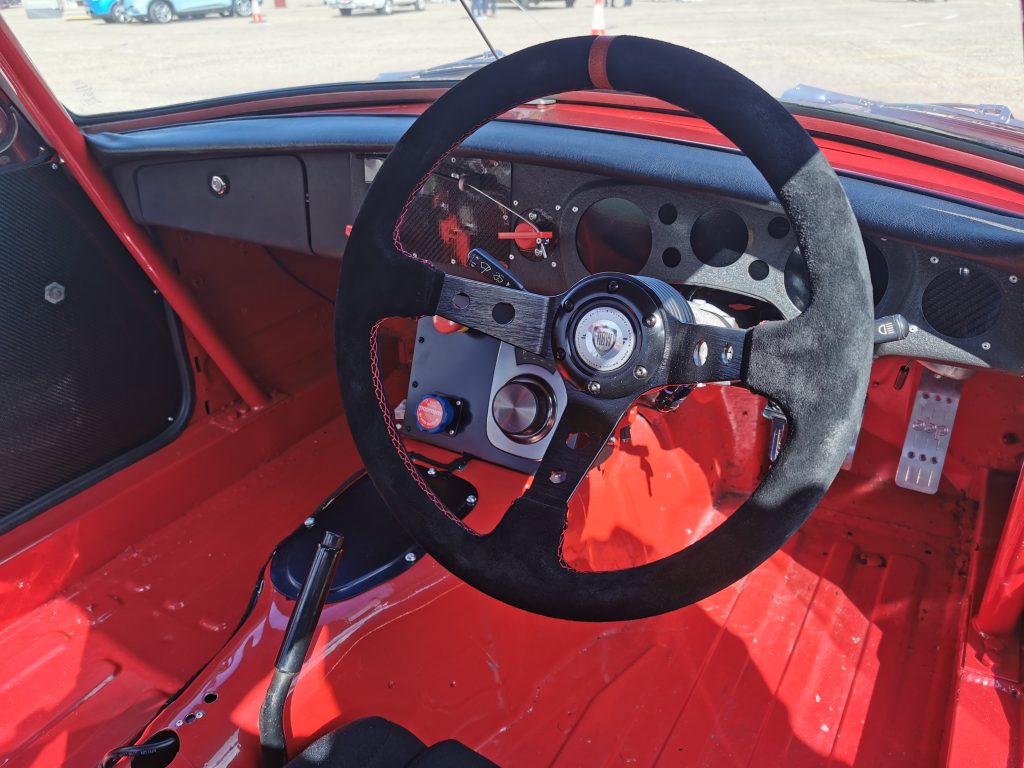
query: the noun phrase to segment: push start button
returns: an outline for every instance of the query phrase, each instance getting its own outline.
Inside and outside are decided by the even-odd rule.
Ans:
[[[417,424],[422,431],[434,434],[446,431],[454,422],[456,413],[454,407],[448,398],[440,395],[431,394],[424,397],[417,406],[416,411]]]

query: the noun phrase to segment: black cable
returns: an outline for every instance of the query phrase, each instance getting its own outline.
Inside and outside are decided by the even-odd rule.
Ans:
[[[266,249],[267,253],[276,266],[294,281],[319,298],[333,306],[335,303],[334,299],[311,285],[304,279],[295,273],[273,253],[270,249]]]
[[[146,756],[156,754],[164,750],[176,747],[179,741],[178,737],[173,734],[160,739],[151,741],[140,745],[123,746],[109,751],[100,763],[100,768],[110,768],[126,757]]]

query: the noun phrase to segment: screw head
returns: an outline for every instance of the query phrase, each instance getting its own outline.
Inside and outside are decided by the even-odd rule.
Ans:
[[[404,556],[404,560],[409,563],[414,563],[417,559],[416,553],[411,552],[407,552]]]
[[[578,206],[573,206],[571,210],[572,210],[573,213],[578,213],[579,209]]]
[[[648,370],[642,365],[638,365],[634,370],[634,374],[635,378],[640,379],[646,378],[648,374]]]
[[[66,294],[65,287],[61,284],[56,282],[52,282],[44,287],[44,297],[46,301],[54,305],[59,303],[64,300]]]
[[[466,498],[466,503],[469,505],[475,505],[478,500],[477,496],[474,494],[469,494]]]
[[[932,256],[931,258],[930,256],[930,263],[933,264],[938,264],[940,259],[936,256]]]
[[[614,293],[620,289],[620,285],[617,281],[613,280],[607,284],[607,289],[609,293]]]
[[[600,383],[596,381],[592,381],[588,383],[587,388],[591,395],[595,395],[599,394],[601,389]]]
[[[657,316],[652,314],[645,317],[643,322],[646,327],[651,328],[657,325]]]
[[[567,312],[571,312],[574,308],[574,303],[568,299],[564,299],[561,305],[563,311]]]
[[[303,525],[307,528],[313,528],[315,524],[315,518],[312,516],[305,518]]]
[[[429,476],[436,476],[437,472],[436,468],[431,467],[427,469],[426,474]]]
[[[1009,276],[1009,281],[1015,285],[1018,281],[1018,276],[1014,275],[1010,275],[1012,276]]]
[[[991,349],[991,343],[986,341],[981,344],[982,349],[987,351]]]
[[[228,193],[229,189],[229,183],[227,177],[214,174],[209,178],[209,186],[212,193],[218,197],[222,197]]]

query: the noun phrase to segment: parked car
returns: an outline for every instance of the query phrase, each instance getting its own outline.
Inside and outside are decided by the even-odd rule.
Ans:
[[[88,0],[88,8],[89,12],[92,17],[101,19],[108,23],[125,23],[131,21],[131,17],[125,9],[125,5],[124,0]]]
[[[212,13],[218,13],[222,16],[249,16],[252,12],[252,0],[123,0],[125,13],[130,17],[161,24],[170,22],[175,16],[182,18],[197,18]]]
[[[412,7],[417,11],[423,11],[426,6],[425,0],[327,0],[327,5],[334,8],[338,8],[342,16],[350,16],[355,9],[374,9],[378,14],[391,15],[396,7]]]

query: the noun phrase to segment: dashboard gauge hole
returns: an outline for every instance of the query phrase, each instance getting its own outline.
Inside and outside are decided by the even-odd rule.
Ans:
[[[785,217],[779,216],[772,219],[768,224],[767,229],[770,236],[775,239],[780,239],[784,238],[789,234],[791,227],[789,220]]]
[[[591,273],[618,272],[629,274],[638,274],[647,262],[652,246],[652,232],[648,217],[640,207],[631,201],[622,198],[610,197],[595,202],[584,212],[577,225],[576,236],[577,249],[584,267]]]
[[[677,268],[681,262],[681,253],[677,248],[669,247],[664,250],[662,254],[662,260],[665,266],[669,268]]]
[[[747,248],[750,238],[750,233],[744,220],[734,211],[723,208],[714,208],[703,213],[694,222],[690,235],[691,248],[698,259],[705,264],[714,267],[727,267],[735,263]]]
[[[804,311],[810,302],[811,294],[807,266],[800,250],[796,248],[790,255],[786,262],[784,274],[784,284],[787,295],[798,310]],[[887,290],[889,281],[889,272],[887,260],[879,247],[869,240],[865,239],[864,244],[872,287],[873,302],[876,307],[880,304]]]
[[[677,220],[678,212],[675,206],[670,203],[665,203],[659,208],[658,217],[662,224],[669,225],[673,224]]]
[[[748,266],[748,273],[751,278],[758,281],[764,280],[769,275],[769,267],[767,263],[761,260],[755,260]]]
[[[500,325],[506,325],[514,319],[516,314],[514,306],[506,302],[499,302],[492,308],[492,317],[495,322]]]

